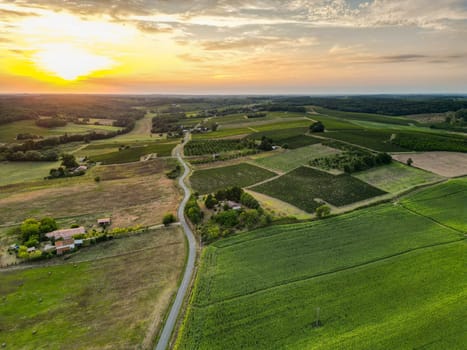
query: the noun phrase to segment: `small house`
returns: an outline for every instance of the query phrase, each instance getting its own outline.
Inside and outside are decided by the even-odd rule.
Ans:
[[[110,225],[111,223],[111,218],[109,217],[107,218],[101,218],[97,220],[97,222],[100,226],[105,227]]]
[[[81,227],[66,229],[62,229],[53,231],[46,234],[46,237],[50,239],[53,238],[56,240],[61,239],[67,239],[71,238],[76,235],[83,234],[85,234],[85,229],[82,225]]]
[[[73,238],[66,238],[68,239],[59,240],[55,242],[56,249],[57,253],[57,255],[62,255],[62,254],[75,248],[75,242]]]
[[[28,249],[27,247],[27,252],[30,253],[37,251],[36,250],[36,248],[34,247],[29,247]]]

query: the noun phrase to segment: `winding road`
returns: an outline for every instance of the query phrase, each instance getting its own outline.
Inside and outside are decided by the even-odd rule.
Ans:
[[[180,285],[174,302],[171,308],[162,330],[160,337],[154,350],[166,350],[170,341],[178,316],[191,281],[194,271],[196,252],[196,241],[193,233],[185,218],[184,211],[186,204],[189,199],[191,192],[184,182],[189,174],[190,170],[185,161],[183,160],[181,151],[186,143],[189,139],[189,135],[187,134],[183,143],[176,148],[175,154],[179,162],[182,164],[184,171],[182,175],[179,179],[179,184],[184,192],[184,197],[178,209],[178,217],[187,239],[189,247],[188,257],[184,274],[183,279]]]

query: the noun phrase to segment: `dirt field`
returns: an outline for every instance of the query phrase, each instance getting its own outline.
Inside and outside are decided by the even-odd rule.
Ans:
[[[453,177],[467,175],[467,154],[454,152],[423,152],[419,153],[412,153],[394,154],[392,155],[393,159],[397,160],[405,164],[408,158],[412,158],[413,162],[412,166],[429,171],[442,176],[449,177]]]

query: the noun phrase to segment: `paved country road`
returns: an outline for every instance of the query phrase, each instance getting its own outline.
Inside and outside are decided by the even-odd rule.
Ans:
[[[188,288],[193,275],[196,255],[196,241],[194,235],[185,218],[184,211],[187,202],[190,196],[190,190],[186,185],[184,181],[188,175],[190,170],[181,155],[182,148],[189,139],[189,136],[187,135],[183,144],[177,147],[175,153],[184,170],[183,174],[179,179],[179,184],[184,192],[184,196],[178,211],[178,217],[181,225],[187,238],[189,246],[188,254],[188,258],[183,278],[178,290],[176,297],[166,320],[158,342],[154,350],[166,350],[170,340]]]

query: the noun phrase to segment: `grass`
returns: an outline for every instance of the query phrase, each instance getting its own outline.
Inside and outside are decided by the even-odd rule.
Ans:
[[[311,160],[316,158],[323,157],[339,153],[341,151],[319,144],[308,146],[290,150],[267,157],[257,158],[254,162],[264,167],[283,172],[287,172],[307,163]]]
[[[426,171],[404,165],[398,162],[393,161],[391,164],[377,167],[361,172],[352,175],[353,176],[373,186],[390,193],[395,193],[403,191],[418,185],[424,184],[440,180],[442,179],[442,177]]]
[[[305,348],[328,349],[367,348],[376,349],[399,348],[415,348],[430,344],[436,348],[460,348],[467,338],[461,310],[467,296],[464,282],[459,277],[463,270],[461,261],[466,252],[465,242],[461,241],[462,235],[401,207],[386,204],[315,222],[282,226],[274,226],[238,235],[215,243],[205,249],[190,305],[175,349],[267,349],[278,348],[301,349]],[[322,327],[313,328],[317,307],[321,309]]]
[[[163,214],[168,211],[175,212],[179,199],[179,193],[173,180],[167,179],[164,173],[166,169],[163,159],[120,165],[95,167],[85,175],[81,177],[53,180],[44,180],[36,183],[12,185],[2,188],[0,192],[0,225],[18,223],[29,217],[36,217],[51,216],[57,218],[90,215],[97,213],[107,213],[111,215],[114,227],[125,227],[137,225],[143,225],[161,224]],[[93,180],[96,175],[102,178],[98,183]]]
[[[169,143],[153,142],[154,143],[149,143],[143,146],[130,146],[130,148],[124,149],[120,151],[113,152],[90,156],[90,159],[95,162],[100,162],[103,164],[115,164],[132,162],[139,161],[142,156],[150,154],[157,154],[157,156],[170,156],[173,149],[178,143],[173,142]]]
[[[49,175],[50,168],[57,168],[60,164],[60,162],[0,162],[0,186],[4,186],[9,184],[13,184],[35,180],[39,180]]]
[[[327,202],[335,206],[341,206],[350,204],[384,194],[385,192],[354,178],[347,174],[334,175],[307,167],[299,167],[293,171],[282,176],[274,180],[261,184],[252,188],[252,190],[274,197],[294,205],[308,212],[313,212],[320,205],[316,199],[318,198]]]
[[[80,134],[92,131],[103,131],[101,132],[118,130],[121,128],[105,125],[85,125],[69,123],[64,127],[50,128],[46,128],[38,127],[33,120],[24,120],[3,125],[0,129],[0,143],[10,143],[17,142],[15,139],[17,134],[22,133],[28,133],[44,137],[44,138],[48,137],[64,135],[65,133],[70,134]]]
[[[212,193],[212,192],[232,186],[246,187],[275,176],[276,174],[272,172],[250,164],[244,163],[240,163],[240,164],[228,166],[195,171],[190,178],[190,182],[194,190],[202,194]]]
[[[422,215],[428,216],[446,225],[454,228],[463,232],[467,232],[467,178],[456,179],[434,186],[426,190],[412,194],[405,198],[401,201],[402,205],[409,209]]]
[[[68,263],[57,264],[59,259],[54,260],[55,265],[14,271],[1,271],[0,300],[0,341],[6,343],[7,348],[18,349],[51,349],[66,348],[70,349],[127,348],[149,348],[156,335],[161,320],[177,287],[177,282],[183,267],[185,246],[182,231],[176,227],[149,232],[135,237],[119,239],[81,250],[79,254]],[[115,250],[111,245],[121,247]]]

